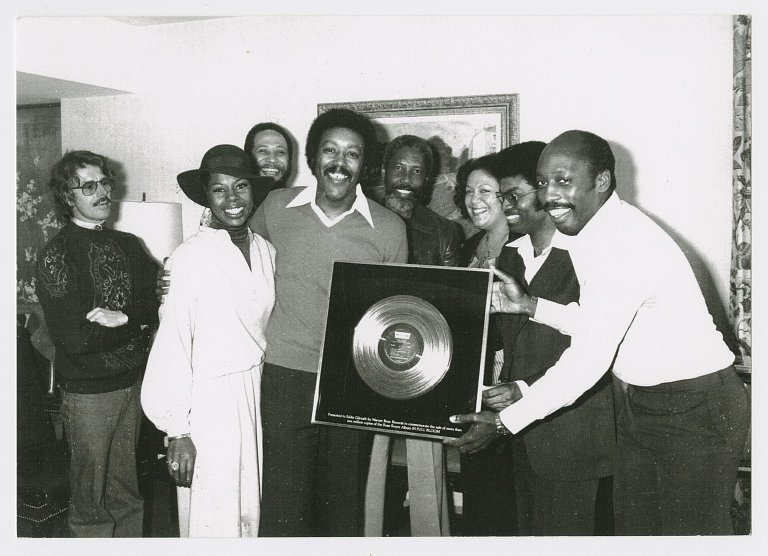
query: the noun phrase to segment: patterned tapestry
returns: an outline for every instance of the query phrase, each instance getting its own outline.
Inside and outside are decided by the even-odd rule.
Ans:
[[[17,108],[17,151],[16,184],[17,236],[17,302],[36,303],[35,284],[37,253],[56,233],[61,224],[56,220],[53,197],[47,185],[51,168],[61,157],[61,125],[60,106]]]
[[[736,362],[751,368],[751,346],[752,342],[751,325],[752,310],[751,305],[751,221],[752,217],[751,194],[751,16],[745,15],[734,16],[733,107],[734,111],[733,130],[733,222],[730,290],[730,318],[737,336],[742,360]]]

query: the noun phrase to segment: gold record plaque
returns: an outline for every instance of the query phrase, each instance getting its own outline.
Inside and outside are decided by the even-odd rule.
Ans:
[[[450,422],[451,415],[475,412],[480,409],[492,281],[492,275],[486,270],[384,263],[358,263],[336,261],[333,268],[325,330],[318,369],[311,423],[428,438],[459,438],[470,426]]]
[[[394,295],[376,302],[365,312],[354,330],[352,355],[356,370],[365,383],[377,393],[390,399],[405,400],[416,398],[432,390],[444,377],[450,366],[453,349],[450,328],[444,316],[430,303],[420,298],[408,295]]]

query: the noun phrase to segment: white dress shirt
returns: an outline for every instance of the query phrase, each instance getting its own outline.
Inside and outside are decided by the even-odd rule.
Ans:
[[[551,245],[544,249],[540,255],[536,256],[534,250],[530,237],[526,234],[507,244],[506,247],[515,248],[525,264],[525,272],[524,276],[526,281],[530,283],[541,267],[546,261],[551,250]]]
[[[105,220],[97,222],[90,222],[78,219],[74,217],[71,217],[71,222],[83,228],[94,230],[99,230],[103,229],[103,227]]]
[[[576,301],[565,305],[538,297],[535,313],[531,320],[551,327],[566,335],[570,335],[572,330],[578,326],[578,317],[579,305]],[[529,235],[524,235],[509,243],[505,246],[515,248],[525,264],[524,278],[529,284],[546,261],[552,248],[551,244],[536,257]],[[497,282],[494,286],[494,296],[503,296],[500,290],[501,284]],[[519,382],[527,387],[523,380]]]
[[[501,421],[515,434],[529,424],[574,401],[591,386],[613,365],[614,375],[631,385],[648,386],[691,378],[715,372],[732,364],[734,358],[715,327],[689,263],[678,246],[661,228],[639,210],[623,202],[614,193],[576,236],[566,236],[556,231],[551,246],[568,250],[580,285],[580,299],[577,324],[573,326],[571,345],[552,368],[524,393],[521,399],[501,412]]]
[[[317,182],[313,175],[312,180],[307,183],[306,188],[297,195],[291,202],[286,205],[286,208],[296,207],[308,204],[325,226],[329,228],[342,220],[356,210],[365,218],[373,228],[374,225],[367,199],[362,191],[361,185],[357,183],[356,190],[356,196],[351,208],[333,219],[329,218],[316,203],[317,186]]]

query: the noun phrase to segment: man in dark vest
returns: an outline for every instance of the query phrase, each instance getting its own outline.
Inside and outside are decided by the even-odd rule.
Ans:
[[[556,412],[510,439],[505,448],[512,456],[518,527],[520,535],[593,535],[595,528],[595,502],[600,478],[611,475],[615,448],[615,432],[612,394],[608,378],[604,378],[571,406]],[[524,235],[509,243],[499,256],[498,267],[518,280],[527,294],[544,297],[565,306],[564,311],[577,310],[567,304],[578,303],[580,289],[568,252],[550,246],[556,228],[535,194],[536,163],[545,146],[543,142],[528,142],[505,149],[498,154],[500,194],[511,232]],[[570,343],[570,337],[523,314],[504,314],[498,321],[504,348],[504,360],[499,383],[483,393],[483,403],[498,412],[521,396],[516,380],[531,384],[556,362]],[[469,432],[454,442],[463,451],[475,453],[505,430],[485,423],[475,423]],[[493,484],[493,474],[490,470],[485,480]]]

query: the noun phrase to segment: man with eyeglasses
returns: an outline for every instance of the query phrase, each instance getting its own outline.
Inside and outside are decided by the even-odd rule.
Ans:
[[[155,295],[155,278],[158,266],[143,249],[137,237],[128,233],[105,229],[104,222],[109,217],[115,183],[111,166],[106,157],[87,151],[70,151],[52,168],[50,184],[58,212],[67,223],[38,255],[37,292],[56,351],[55,365],[60,382],[62,401],[61,410],[70,451],[70,500],[68,518],[70,534],[74,537],[142,537],[143,501],[138,489],[136,462],[136,448],[141,421],[140,386],[148,355],[149,336],[147,327],[158,323],[158,301]]]
[[[515,500],[518,535],[553,536],[593,535],[595,531],[596,500],[600,478],[612,475],[615,440],[613,406],[610,378],[608,374],[575,403],[512,437],[491,423],[475,422],[470,430],[458,440],[447,442],[458,446],[463,453],[462,476],[465,482],[465,511],[470,513],[474,497],[494,511],[510,503],[502,497]],[[524,234],[505,246],[498,259],[498,268],[517,279],[527,295],[545,298],[564,305],[579,302],[579,284],[568,252],[550,246],[556,228],[536,194],[536,170],[539,157],[546,146],[543,142],[532,141],[507,147],[496,155],[496,172],[501,191],[498,195],[507,219],[511,237]],[[482,393],[485,406],[499,411],[520,398],[520,388],[515,381],[533,384],[555,362],[570,344],[570,337],[523,314],[499,314],[496,322],[504,348],[504,360],[498,383]],[[500,489],[514,473],[514,499],[509,489]]]

